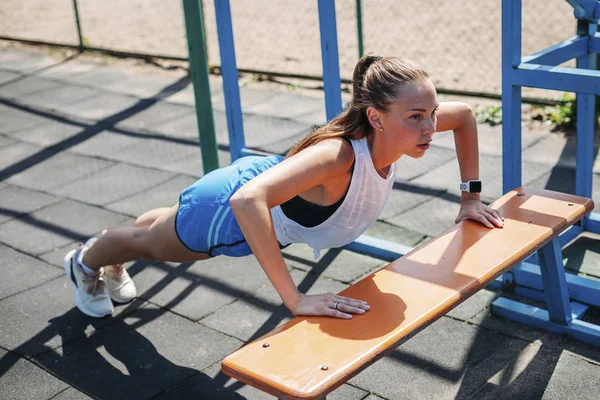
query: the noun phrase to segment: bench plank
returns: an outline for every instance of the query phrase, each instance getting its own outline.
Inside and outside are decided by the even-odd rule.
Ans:
[[[223,360],[222,371],[228,375],[283,399],[321,398],[442,316],[483,287],[540,248],[592,210],[594,206],[591,199],[540,189],[517,188],[494,202],[491,207],[499,209],[505,218],[505,229],[489,229],[474,221],[463,221],[423,245],[341,292],[342,295],[367,301],[372,308],[363,315],[355,315],[349,320],[320,317],[298,317],[240,349]]]

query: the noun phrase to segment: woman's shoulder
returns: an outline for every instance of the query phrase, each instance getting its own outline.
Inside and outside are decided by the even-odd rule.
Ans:
[[[355,155],[353,147],[350,140],[343,137],[339,137],[335,138],[331,138],[325,139],[310,147],[318,147],[318,151],[320,151],[327,157],[341,167],[341,169],[346,170],[350,169],[354,162]]]

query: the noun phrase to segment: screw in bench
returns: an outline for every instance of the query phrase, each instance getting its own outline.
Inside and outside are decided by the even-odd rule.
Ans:
[[[568,206],[572,206],[575,204],[572,203],[568,203]]]
[[[325,371],[328,370],[328,366],[321,366],[321,370]]]
[[[265,343],[261,346],[264,348],[266,348],[270,346],[268,343]]]
[[[520,197],[524,195],[524,193],[517,193],[516,196]]]

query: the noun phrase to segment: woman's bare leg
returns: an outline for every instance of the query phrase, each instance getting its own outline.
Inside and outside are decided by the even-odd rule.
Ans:
[[[208,254],[194,252],[186,248],[179,240],[175,231],[175,218],[177,213],[178,203],[171,208],[163,209],[156,209],[144,214],[136,220],[136,226],[110,229],[93,244],[86,252],[83,258],[83,262],[89,269],[98,270],[104,266],[124,263],[142,258],[176,262],[190,262],[209,258]]]

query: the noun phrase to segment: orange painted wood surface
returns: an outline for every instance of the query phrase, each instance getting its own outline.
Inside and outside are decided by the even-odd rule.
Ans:
[[[492,204],[505,218],[505,227],[501,229],[489,229],[474,221],[463,221],[428,242],[341,292],[342,295],[367,301],[372,308],[363,315],[354,315],[350,321],[325,317],[298,317],[233,353],[223,360],[222,369],[224,373],[282,399],[320,398],[427,326],[519,262],[530,255],[593,209],[593,200],[566,194],[533,188],[519,188],[508,193]]]

